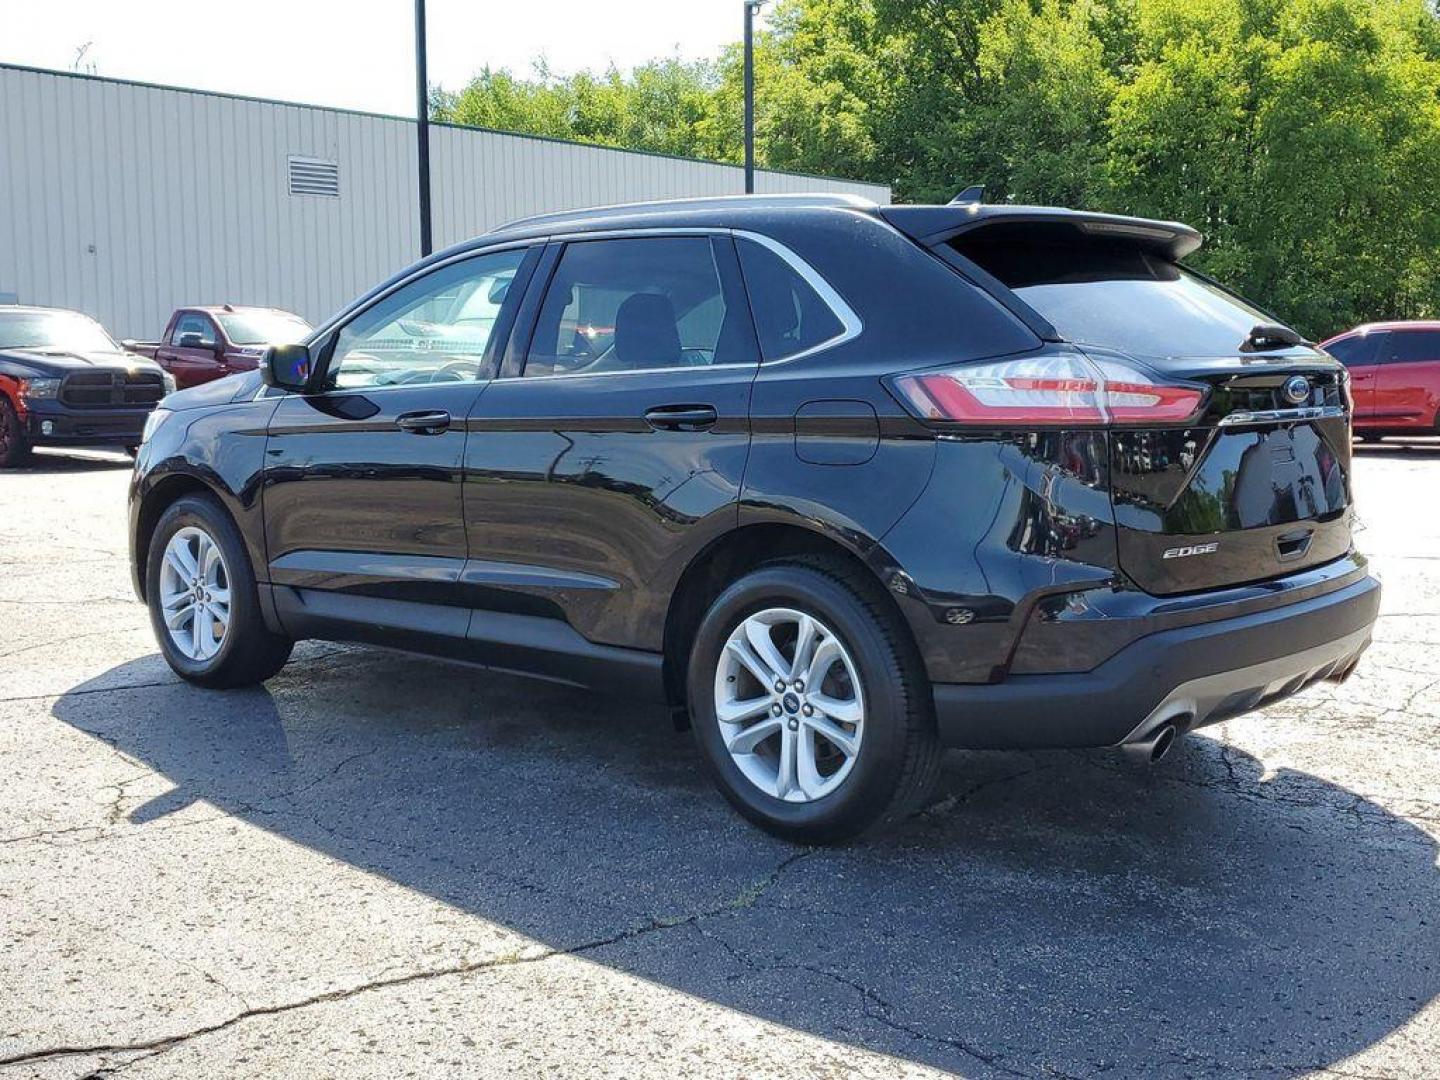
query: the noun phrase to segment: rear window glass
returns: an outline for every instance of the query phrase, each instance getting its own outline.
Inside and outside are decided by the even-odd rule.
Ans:
[[[799,272],[777,253],[754,241],[742,240],[737,245],[763,358],[768,361],[781,359],[823,344],[840,335],[845,330],[841,320]]]
[[[1232,356],[1256,324],[1273,322],[1272,318],[1172,262],[1123,246],[1030,243],[955,243],[956,249],[1001,281],[1050,322],[1064,338],[1079,344],[1104,346],[1137,356]]]

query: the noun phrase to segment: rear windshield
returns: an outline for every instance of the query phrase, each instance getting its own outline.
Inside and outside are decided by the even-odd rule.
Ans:
[[[1004,283],[1052,324],[1062,337],[1075,343],[1102,346],[1137,356],[1206,356],[1233,355],[1255,325],[1275,321],[1271,317],[1219,289],[1176,264],[1132,248],[1119,246],[971,241],[955,243],[955,248]]]

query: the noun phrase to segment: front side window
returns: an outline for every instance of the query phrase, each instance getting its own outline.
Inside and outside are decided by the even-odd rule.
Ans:
[[[185,344],[184,338],[188,335],[195,335],[199,337],[198,345],[211,348],[217,343],[214,327],[209,319],[197,313],[186,313],[178,319],[171,340],[172,345],[180,346]]]
[[[1405,363],[1440,360],[1440,334],[1428,331],[1397,331],[1390,335],[1391,345],[1388,363]]]
[[[782,359],[828,344],[844,332],[844,323],[800,272],[776,251],[755,241],[740,239],[737,244],[762,353],[767,362]]]
[[[108,334],[99,324],[85,316],[68,312],[21,311],[17,312],[0,312],[0,348],[55,350],[71,352],[117,351],[118,347]]]
[[[487,354],[502,305],[527,252],[522,248],[477,256],[444,266],[408,284],[357,316],[339,331],[328,367],[328,386],[341,389],[478,380],[488,369]]]
[[[572,242],[565,247],[541,309],[523,371],[525,377],[571,374],[609,373],[712,365],[745,361],[742,316],[728,305],[710,239],[698,236],[621,239]]]

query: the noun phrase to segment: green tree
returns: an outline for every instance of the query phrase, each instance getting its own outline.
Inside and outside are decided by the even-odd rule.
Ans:
[[[984,182],[992,197],[1102,209],[1187,221],[1208,236],[1196,262],[1314,337],[1366,319],[1440,314],[1440,78],[1440,22],[1428,0],[779,0],[757,40],[757,160],[769,167],[887,182],[901,201],[945,201],[964,185]],[[731,45],[711,64],[661,60],[633,70],[557,77],[540,66],[530,79],[485,69],[464,91],[434,97],[437,119],[728,161],[741,159],[741,56]]]

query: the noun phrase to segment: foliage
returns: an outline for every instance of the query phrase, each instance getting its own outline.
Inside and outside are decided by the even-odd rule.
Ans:
[[[1427,0],[779,0],[756,39],[757,159],[768,167],[889,182],[900,200],[944,201],[966,184],[985,182],[992,198],[1070,205],[1183,220],[1206,232],[1207,244],[1194,262],[1316,337],[1368,319],[1440,315],[1440,98],[1440,24]],[[661,60],[624,73],[559,77],[541,67],[529,80],[486,70],[458,95],[436,94],[435,116],[457,122],[728,161],[741,160],[741,55],[733,45],[711,64]]]

